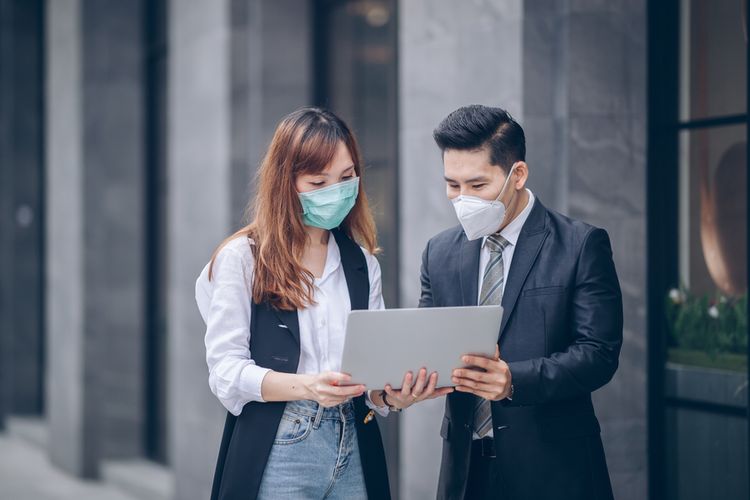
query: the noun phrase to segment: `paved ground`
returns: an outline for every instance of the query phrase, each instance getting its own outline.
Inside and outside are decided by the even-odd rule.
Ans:
[[[14,435],[0,432],[0,500],[135,500],[131,497],[100,482],[78,480],[64,473],[51,464],[42,449]]]

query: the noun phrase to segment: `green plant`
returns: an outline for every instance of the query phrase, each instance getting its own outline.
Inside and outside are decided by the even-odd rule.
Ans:
[[[670,290],[666,300],[666,310],[669,327],[669,343],[670,347],[704,352],[713,357],[722,354],[747,354],[748,339],[747,306],[747,293],[737,297],[729,297],[719,294],[694,295],[682,287]]]

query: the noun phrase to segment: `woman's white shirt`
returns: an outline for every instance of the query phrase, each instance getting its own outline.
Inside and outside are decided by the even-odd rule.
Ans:
[[[239,415],[246,403],[253,401],[264,402],[261,393],[262,381],[269,369],[256,365],[250,351],[251,295],[254,261],[249,240],[243,236],[229,242],[218,254],[214,263],[212,279],[208,280],[208,263],[203,269],[196,282],[196,300],[201,315],[206,325],[205,344],[209,378],[209,387],[226,409],[234,415]],[[330,234],[327,250],[327,258],[322,276],[315,279],[314,305],[298,311],[300,338],[300,356],[297,374],[311,374],[327,371],[340,371],[342,359],[347,317],[351,309],[348,288],[341,263],[340,252],[334,237]],[[369,309],[384,309],[380,267],[376,258],[364,249],[370,284]],[[367,405],[382,415],[387,414],[387,408],[376,407],[368,398]]]

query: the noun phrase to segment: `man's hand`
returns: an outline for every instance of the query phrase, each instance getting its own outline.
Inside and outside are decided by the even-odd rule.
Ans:
[[[462,361],[469,367],[454,369],[452,379],[457,391],[470,393],[488,400],[497,401],[507,398],[511,394],[512,380],[510,371],[507,363],[500,359],[499,347],[497,347],[494,358],[467,355],[462,357]]]

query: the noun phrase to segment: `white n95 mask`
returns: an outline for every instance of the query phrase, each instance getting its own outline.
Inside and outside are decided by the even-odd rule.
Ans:
[[[500,200],[515,168],[515,163],[510,170],[502,187],[496,199],[491,201],[473,196],[461,195],[451,200],[453,204],[456,214],[464,230],[468,240],[473,240],[490,235],[497,231],[503,223],[506,212],[506,206]]]

